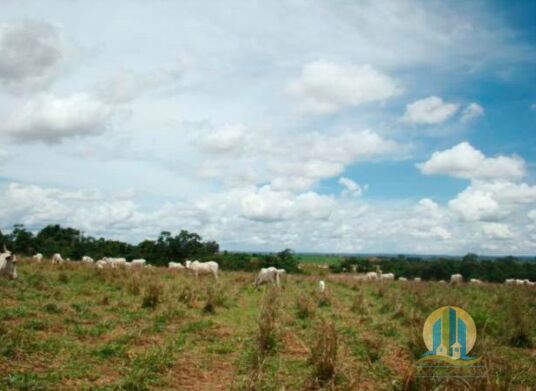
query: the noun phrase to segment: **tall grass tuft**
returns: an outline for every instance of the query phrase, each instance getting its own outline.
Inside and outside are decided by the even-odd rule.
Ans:
[[[335,326],[333,322],[328,322],[322,319],[318,326],[316,334],[317,337],[316,342],[311,348],[311,355],[310,360],[313,366],[312,379],[313,383],[317,385],[322,386],[330,382],[334,382],[336,377],[337,367],[338,335]]]
[[[279,290],[272,286],[265,295],[258,320],[257,344],[258,352],[261,358],[268,354],[272,353],[276,350],[277,344],[277,320],[279,308]]]
[[[315,309],[313,305],[309,299],[305,296],[304,295],[300,295],[296,300],[296,317],[299,319],[303,320],[311,318],[313,318],[315,314]]]
[[[513,347],[522,348],[532,348],[533,344],[531,338],[531,327],[534,327],[529,315],[521,309],[518,299],[514,301],[510,308],[510,317],[508,339],[508,344]]]
[[[142,308],[156,308],[158,304],[162,301],[163,291],[163,286],[156,282],[150,282],[146,288],[145,291],[142,302]]]

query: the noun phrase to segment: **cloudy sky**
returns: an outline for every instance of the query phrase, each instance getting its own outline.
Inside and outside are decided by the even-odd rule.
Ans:
[[[35,231],[52,222],[76,227],[92,235],[135,241],[154,237],[162,230],[192,230],[230,250],[279,250],[289,247],[299,251],[461,254],[465,253],[534,255],[536,247],[536,3],[524,1],[182,1],[0,1],[0,229],[7,230],[19,222]]]

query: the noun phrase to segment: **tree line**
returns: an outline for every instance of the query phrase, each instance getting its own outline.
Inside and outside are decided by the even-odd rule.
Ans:
[[[375,271],[377,267],[384,273],[393,273],[398,277],[414,278],[419,277],[426,280],[449,280],[452,274],[460,273],[466,281],[473,278],[494,282],[503,282],[508,278],[528,279],[536,282],[536,261],[525,260],[510,256],[493,259],[480,259],[477,254],[470,253],[458,259],[448,258],[426,259],[401,256],[391,257],[346,257],[340,262],[330,266],[331,272],[360,272]]]
[[[124,257],[128,260],[143,258],[149,263],[158,266],[167,266],[169,261],[181,262],[187,259],[210,260],[217,261],[222,269],[235,270],[255,271],[262,267],[273,266],[284,269],[288,272],[298,272],[298,262],[292,250],[288,249],[275,254],[255,254],[219,252],[219,244],[214,241],[203,241],[202,236],[182,229],[176,236],[166,231],[161,232],[156,240],[145,240],[135,245],[121,241],[102,238],[97,238],[84,234],[79,230],[58,225],[48,225],[35,234],[24,227],[24,225],[19,224],[14,226],[10,233],[3,234],[0,230],[0,246],[4,244],[14,253],[24,256],[31,256],[39,252],[46,257],[50,257],[55,253],[60,253],[64,259],[69,258],[79,261],[85,254],[95,259],[100,259],[104,257]]]

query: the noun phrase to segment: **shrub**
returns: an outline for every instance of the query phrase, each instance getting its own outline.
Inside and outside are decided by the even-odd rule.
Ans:
[[[152,281],[147,287],[144,294],[142,302],[142,308],[154,308],[161,302],[163,293],[163,289],[161,285]]]
[[[315,311],[315,310],[310,300],[306,297],[302,295],[301,295],[297,298],[296,303],[296,316],[298,319],[302,319],[302,320],[314,317]]]
[[[311,355],[310,360],[313,366],[312,379],[314,384],[323,385],[331,381],[334,381],[337,369],[338,335],[335,326],[333,322],[328,322],[322,319],[317,328],[316,336],[317,336],[316,342],[311,348]]]
[[[273,353],[277,346],[277,321],[279,305],[279,293],[277,288],[271,287],[267,292],[264,297],[258,322],[257,345],[258,351],[260,358],[264,357],[267,354]]]

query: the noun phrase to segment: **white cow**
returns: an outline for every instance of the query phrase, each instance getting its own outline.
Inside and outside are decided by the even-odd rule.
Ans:
[[[401,281],[407,281],[407,278],[403,277],[399,277],[398,280]]]
[[[273,285],[280,286],[280,273],[277,268],[273,267],[269,267],[267,268],[261,268],[255,280],[254,285],[256,287],[264,283],[266,283],[271,282]]]
[[[520,279],[516,279],[515,282],[516,285],[524,285],[525,281]]]
[[[143,268],[146,264],[146,260],[144,259],[135,259],[130,262],[130,266],[133,267]]]
[[[16,261],[16,256],[6,249],[5,244],[2,253],[0,253],[0,276],[9,279],[16,279],[17,277],[16,265],[17,259]]]
[[[412,280],[416,282],[420,282],[423,280],[419,277],[416,277]]]
[[[218,272],[219,266],[217,262],[211,261],[205,262],[201,262],[194,260],[193,262],[188,260],[186,263],[186,268],[192,271],[196,278],[201,274],[212,274],[216,280],[218,277]]]
[[[482,284],[482,281],[479,279],[471,278],[470,281],[471,284]]]
[[[41,262],[43,257],[44,256],[40,253],[35,254],[32,258],[33,260],[37,262]]]
[[[168,264],[168,268],[171,269],[183,269],[185,268],[183,264],[179,262],[169,262]]]
[[[513,284],[515,283],[515,279],[506,279],[505,282],[505,284]]]
[[[318,283],[318,290],[320,293],[324,293],[325,291],[326,285],[325,287],[325,282],[322,280],[321,279]]]
[[[57,263],[59,264],[64,262],[63,258],[62,258],[61,254],[57,253],[54,253],[52,259],[52,263]]]
[[[102,269],[108,265],[108,262],[107,262],[103,259],[96,261],[96,263],[95,263],[97,267],[97,268]]]
[[[88,256],[83,256],[81,260],[81,262],[88,263],[94,263],[94,262],[93,258],[92,258]]]
[[[464,282],[463,281],[463,276],[461,274],[457,273],[458,274],[452,274],[450,278],[450,283],[455,284]]]
[[[379,274],[376,272],[367,272],[365,276],[366,280],[369,281],[377,281],[379,278]]]
[[[122,266],[128,266],[126,265],[127,263],[126,258],[116,258],[106,257],[102,259],[107,262],[112,268],[114,268]]]
[[[439,280],[438,283],[443,284],[445,283],[445,280]]]
[[[395,277],[396,276],[392,273],[385,273],[380,275],[380,279],[383,281],[394,281]]]

